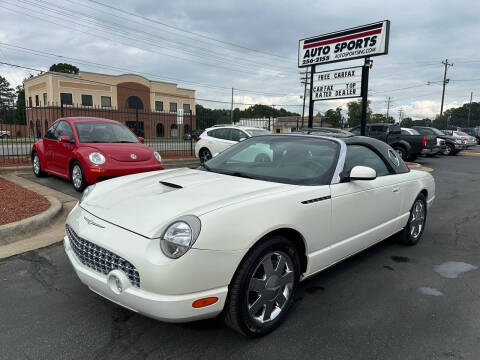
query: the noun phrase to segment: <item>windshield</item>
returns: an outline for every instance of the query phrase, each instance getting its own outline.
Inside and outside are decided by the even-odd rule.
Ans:
[[[256,136],[267,135],[271,134],[271,132],[267,130],[258,128],[259,129],[243,129],[251,136]]]
[[[206,170],[229,175],[282,183],[301,185],[325,185],[330,183],[337,161],[339,149],[339,144],[332,140],[298,136],[271,136],[252,137],[231,147],[205,163]]]
[[[75,122],[75,125],[80,143],[138,143],[139,141],[135,135],[130,130],[124,126],[119,124],[106,122]]]
[[[444,136],[445,134],[445,133],[435,128],[429,128],[436,134],[434,135]]]

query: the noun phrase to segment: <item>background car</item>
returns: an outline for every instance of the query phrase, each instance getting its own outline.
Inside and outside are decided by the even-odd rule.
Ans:
[[[419,154],[431,154],[436,150],[437,146],[436,135],[402,135],[400,126],[392,124],[380,123],[375,124],[367,124],[366,129],[366,136],[372,137],[378,139],[387,143],[394,148],[403,160],[414,160]],[[356,135],[360,135],[360,125],[349,130]]]
[[[130,176],[112,180],[115,187],[102,183],[87,188],[80,202],[69,214],[66,226],[65,251],[80,280],[96,293],[122,306],[163,321],[182,322],[214,317],[220,314],[229,327],[247,336],[261,336],[275,329],[285,318],[294,300],[299,282],[395,234],[403,245],[417,244],[424,232],[428,210],[435,198],[434,178],[427,172],[409,169],[388,144],[368,137],[331,137],[295,134],[252,137],[229,148],[197,169],[184,168]]]
[[[129,128],[116,121],[99,118],[70,117],[58,119],[47,131],[44,138],[35,143],[32,148],[32,165],[35,176],[39,177],[47,173],[68,179],[72,182],[75,190],[81,191],[88,185],[114,177],[136,173],[163,169],[162,159],[158,152],[143,144],[143,138],[137,138]]]
[[[463,141],[467,148],[473,146],[477,145],[477,140],[475,136],[470,135],[465,132],[461,131],[449,130],[444,130],[445,133],[454,137],[454,138],[463,140]]]
[[[433,127],[413,126],[412,128],[416,130],[421,134],[426,135],[424,136],[434,135],[438,138],[445,140],[446,146],[443,152],[444,155],[455,155],[462,150],[466,149],[466,146],[463,140],[459,138],[456,138],[450,135],[447,135],[445,132]]]
[[[299,129],[296,133],[313,134],[317,133],[334,134],[338,134],[342,136],[354,136],[354,134],[346,130],[334,128],[330,128],[321,127],[317,128],[307,128]]]
[[[446,144],[444,139],[437,137],[437,147],[433,147],[431,153],[429,154],[427,153],[426,155],[435,155],[439,153],[443,154],[446,148]],[[410,128],[405,128],[401,128],[402,135],[421,135],[417,130]]]
[[[216,126],[206,129],[197,139],[195,146],[195,154],[197,158],[199,158],[201,163],[205,162],[212,158],[212,156],[223,151],[233,145],[252,136],[266,135],[271,134],[271,132],[262,128],[242,126],[225,125],[227,126]]]
[[[11,132],[6,130],[0,130],[0,138],[4,139],[5,138],[9,138],[11,136]]]

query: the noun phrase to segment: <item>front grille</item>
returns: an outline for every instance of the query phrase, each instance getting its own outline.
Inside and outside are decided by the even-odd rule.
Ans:
[[[90,268],[106,275],[110,273],[113,269],[118,269],[124,272],[130,280],[133,286],[140,287],[140,277],[138,272],[135,267],[131,263],[119,256],[101,247],[78,236],[68,224],[66,226],[66,233],[70,241],[73,250],[81,262],[81,263]]]

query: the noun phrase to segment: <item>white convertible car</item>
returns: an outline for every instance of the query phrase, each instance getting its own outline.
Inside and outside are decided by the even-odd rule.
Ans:
[[[93,291],[117,304],[150,317],[171,322],[183,322],[222,315],[229,326],[245,335],[258,336],[273,330],[284,318],[292,303],[298,282],[395,234],[403,244],[411,245],[418,242],[424,230],[427,212],[435,197],[435,184],[431,175],[422,171],[409,170],[393,149],[385,143],[366,137],[331,137],[312,135],[291,134],[253,137],[235,145],[208,161],[199,169],[177,169],[126,176],[99,183],[86,189],[81,200],[68,216],[64,243],[66,252],[81,281]]]

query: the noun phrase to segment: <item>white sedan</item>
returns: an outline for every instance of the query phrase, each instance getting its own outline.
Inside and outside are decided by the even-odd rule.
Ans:
[[[424,230],[427,212],[435,197],[435,184],[431,175],[423,171],[409,170],[393,149],[385,143],[366,137],[331,137],[312,135],[292,134],[253,137],[233,146],[207,162],[199,169],[177,169],[131,175],[99,183],[86,189],[81,200],[68,216],[64,241],[66,252],[81,281],[93,291],[117,304],[150,317],[171,322],[181,322],[213,317],[221,314],[229,326],[245,335],[258,336],[273,330],[284,318],[291,305],[299,282],[380,241],[395,234],[403,244],[412,245],[419,241]]]

